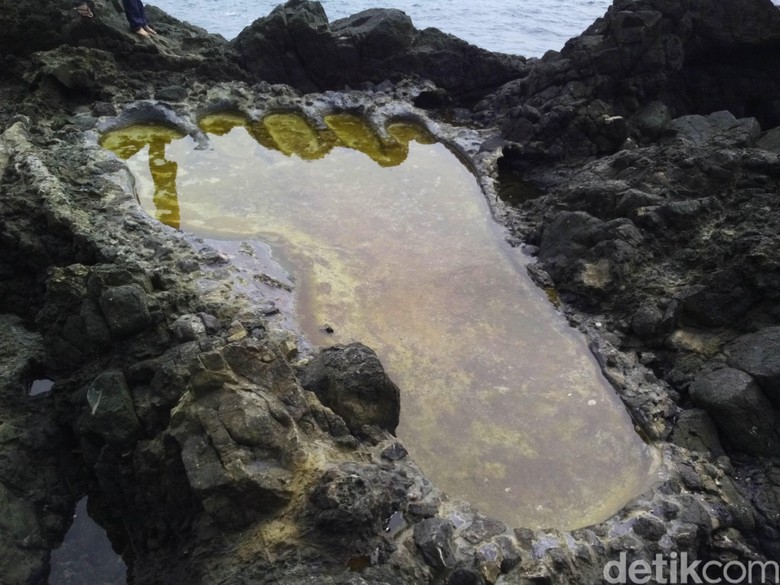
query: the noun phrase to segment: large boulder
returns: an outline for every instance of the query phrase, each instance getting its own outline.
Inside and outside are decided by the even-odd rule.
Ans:
[[[409,16],[398,10],[373,8],[330,24],[321,3],[307,0],[291,0],[243,30],[232,43],[247,71],[257,79],[275,83],[286,83],[304,91],[337,89],[366,82],[381,82],[388,79],[395,81],[413,75],[429,79],[441,87],[454,92],[481,92],[524,74],[525,70],[524,59],[491,53],[434,29],[416,31]]]
[[[539,259],[543,267],[561,289],[575,292],[598,293],[608,291],[620,284],[624,274],[637,257],[637,248],[643,239],[642,234],[630,220],[622,218],[606,222],[580,211],[562,211],[551,218],[544,226],[539,252]]]
[[[755,333],[744,335],[728,345],[724,350],[727,356],[727,360],[730,366],[748,373],[755,379],[772,402],[776,408],[780,408],[780,327],[767,327]]]
[[[778,443],[777,431],[778,418],[769,401],[751,376],[742,371],[731,368],[720,368],[700,372],[691,385],[689,391],[693,401],[707,411],[715,421],[719,429],[735,448],[751,453],[760,454],[776,454]]]
[[[394,434],[399,421],[400,409],[400,392],[398,388],[387,375],[375,352],[359,342],[344,346],[336,346],[323,350],[307,365],[301,377],[301,383],[304,388],[317,394],[321,402],[343,418],[346,424],[353,433],[360,433],[364,425],[375,425]]]

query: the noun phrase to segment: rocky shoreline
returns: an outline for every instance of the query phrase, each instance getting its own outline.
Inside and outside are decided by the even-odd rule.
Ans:
[[[417,31],[402,12],[375,10],[330,24],[317,3],[294,0],[248,27],[233,43],[149,9],[162,38],[148,44],[134,39],[112,1],[98,8],[94,19],[80,19],[64,4],[3,3],[0,87],[0,270],[2,381],[0,388],[0,583],[46,583],[50,551],[63,539],[77,500],[89,494],[91,509],[130,568],[133,583],[428,583],[466,584],[601,583],[607,562],[687,553],[690,559],[743,562],[780,559],[779,353],[780,228],[780,66],[772,59],[780,47],[780,11],[768,0],[712,1],[617,0],[606,15],[560,51],[534,60],[488,53],[435,30]],[[309,350],[263,293],[287,286],[270,276],[257,287],[240,287],[248,270],[224,251],[163,226],[140,211],[125,164],[96,144],[97,130],[128,121],[167,121],[197,136],[196,118],[210,111],[232,109],[251,115],[274,108],[307,111],[314,117],[337,110],[414,118],[461,151],[474,165],[497,216],[539,261],[530,270],[538,285],[556,290],[569,320],[586,334],[594,354],[642,433],[664,459],[659,484],[600,525],[569,532],[510,527],[444,495],[429,482],[392,434],[398,395],[371,349],[358,345],[326,350],[307,361]],[[51,394],[28,398],[25,387],[37,377],[55,381]]]

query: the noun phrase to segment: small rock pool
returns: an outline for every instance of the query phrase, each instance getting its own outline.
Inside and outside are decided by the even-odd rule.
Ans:
[[[223,113],[202,117],[200,127],[210,138],[209,148],[198,148],[191,138],[163,125],[136,125],[106,133],[100,143],[128,161],[143,209],[168,225],[209,238],[264,241],[295,280],[296,315],[307,338],[319,347],[358,340],[375,349],[402,393],[401,420],[397,434],[427,475],[452,497],[467,499],[483,512],[515,526],[571,529],[602,521],[652,484],[653,454],[636,433],[624,407],[602,375],[582,336],[572,329],[525,273],[527,258],[507,244],[473,173],[454,152],[416,125],[398,121],[378,130],[358,116],[342,113],[325,116],[319,128],[297,113],[275,113],[253,122],[237,114]]]

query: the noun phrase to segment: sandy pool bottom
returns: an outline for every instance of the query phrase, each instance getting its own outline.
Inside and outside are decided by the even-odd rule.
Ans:
[[[103,144],[127,160],[136,178],[140,203],[151,214],[170,225],[210,238],[263,240],[295,279],[297,315],[308,338],[321,347],[358,340],[375,349],[403,394],[398,436],[430,478],[452,497],[463,497],[484,512],[516,526],[572,529],[601,521],[652,484],[652,452],[636,434],[626,410],[603,376],[580,334],[571,328],[526,274],[524,257],[506,244],[473,174],[448,148],[408,123],[391,125],[382,139],[360,119],[350,115],[326,116],[327,128],[315,129],[296,114],[276,114],[254,124],[233,115],[209,116],[200,123],[211,139],[211,148],[197,151],[192,140],[164,127],[136,126],[104,135]]]

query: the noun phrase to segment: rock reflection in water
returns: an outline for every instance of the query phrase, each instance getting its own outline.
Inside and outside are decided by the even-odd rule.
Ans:
[[[105,530],[99,526],[89,517],[87,509],[87,497],[77,503],[74,513],[73,522],[61,546],[51,553],[51,569],[48,584],[53,585],[121,585],[127,583],[127,568],[123,560],[113,549]]]
[[[211,134],[212,150],[196,150],[190,139],[169,142],[165,157],[180,164],[177,183],[182,227],[208,237],[264,239],[297,279],[298,311],[305,331],[314,343],[323,345],[359,340],[376,349],[390,374],[403,390],[399,436],[429,476],[452,496],[466,498],[485,512],[517,526],[573,528],[602,520],[651,484],[652,455],[636,434],[622,404],[601,375],[581,336],[572,330],[525,274],[522,258],[506,245],[473,175],[444,145],[434,142],[424,131],[410,124],[391,124],[382,140],[359,118],[342,114],[326,117],[327,128],[316,129],[296,114],[274,114],[255,124],[234,115],[208,116],[201,127]],[[159,167],[140,151],[128,160],[138,178],[140,202],[149,212],[160,216],[155,180],[149,173]],[[333,335],[322,332],[325,322],[333,326]],[[167,208],[161,219],[178,216]]]

